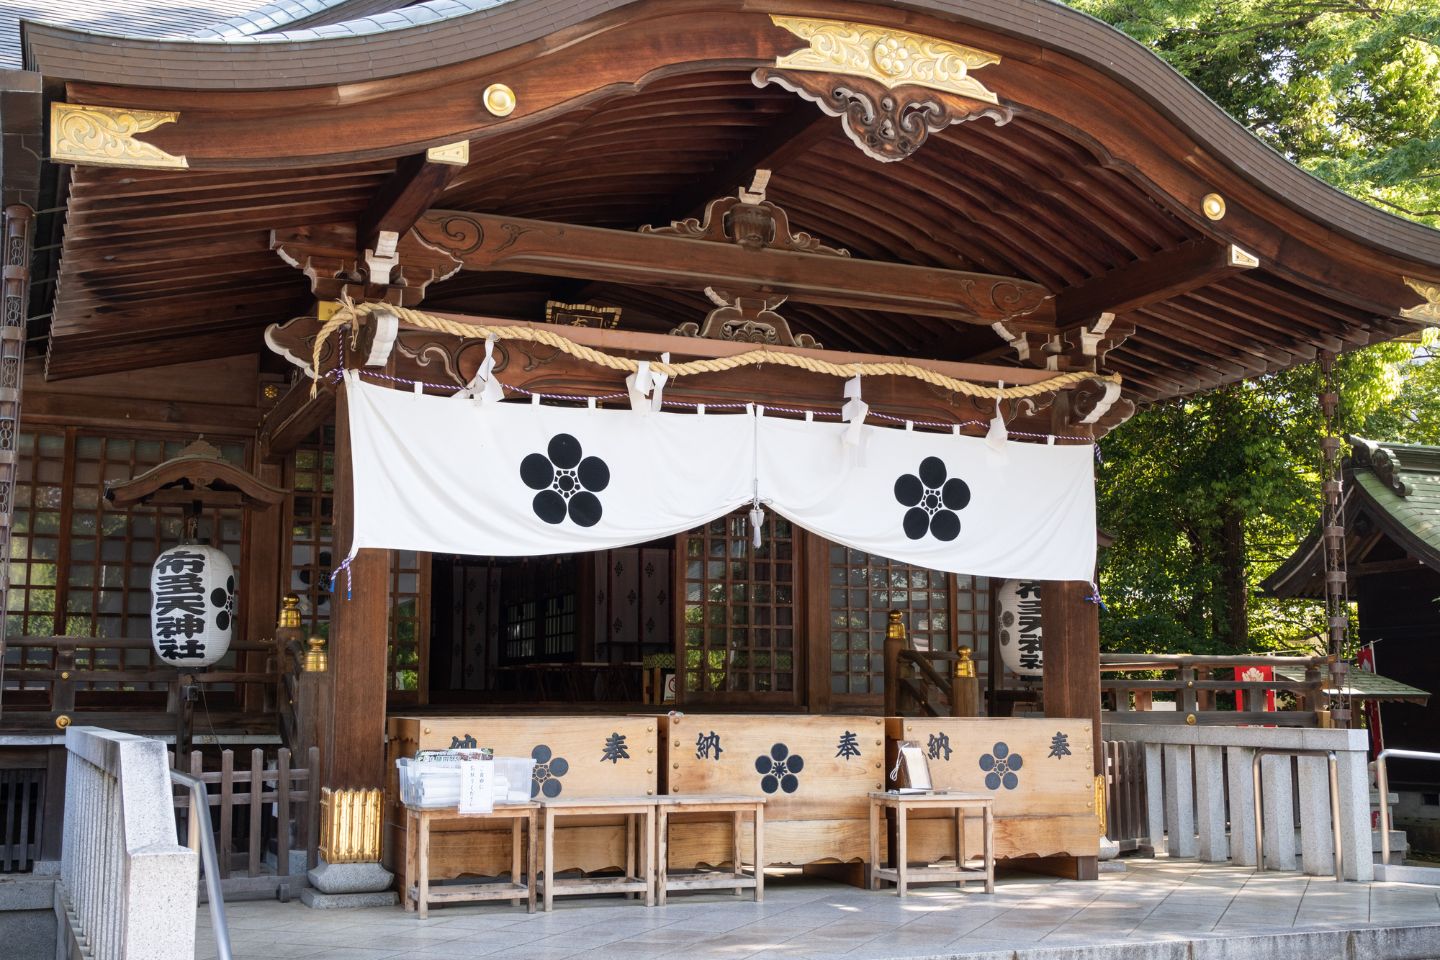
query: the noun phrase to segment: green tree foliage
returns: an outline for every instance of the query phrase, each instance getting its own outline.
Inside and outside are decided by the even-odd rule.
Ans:
[[[1261,647],[1288,649],[1316,646],[1322,634],[1319,610],[1312,604],[1283,603],[1258,595],[1258,585],[1309,531],[1319,516],[1320,372],[1313,364],[1144,411],[1102,442],[1105,460],[1097,476],[1101,526],[1115,538],[1101,565],[1101,587],[1111,612],[1101,620],[1107,649],[1233,652]],[[1365,201],[1434,226],[1440,226],[1440,2],[1434,0],[1072,0],[1072,5],[1112,24],[1151,47],[1238,121],[1302,168]],[[1342,399],[1338,418],[1340,431],[1411,442],[1440,443],[1440,366],[1412,344],[1387,344],[1343,356],[1334,370]]]
[[[1227,112],[1278,151],[1307,170],[1354,195],[1398,213],[1440,228],[1440,4],[1433,0],[1072,0],[1071,5],[1106,21],[1155,50]]]

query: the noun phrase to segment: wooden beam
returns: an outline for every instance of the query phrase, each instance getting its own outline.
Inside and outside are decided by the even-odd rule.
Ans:
[[[335,412],[334,381],[327,378],[321,380],[315,396],[311,397],[312,380],[303,376],[295,383],[265,417],[258,431],[258,460],[264,462],[279,459],[290,453],[309,436],[326,423]]]
[[[414,228],[422,242],[455,258],[464,269],[574,277],[638,285],[700,290],[711,287],[738,292],[787,296],[800,301],[845,307],[915,313],[972,323],[1003,321],[1022,329],[1053,330],[1052,308],[1046,288],[1024,279],[775,249],[750,249],[737,244],[709,242],[682,236],[631,232],[457,211],[431,210]]]
[[[410,230],[424,213],[438,200],[458,172],[464,169],[463,164],[430,160],[428,152],[402,157],[397,163],[394,173],[381,184],[369,206],[359,219],[357,233],[357,253],[362,259],[366,257],[366,251],[379,252],[386,247],[382,234],[394,235],[388,246],[393,250],[394,242]]]
[[[1138,261],[1059,292],[1055,298],[1056,325],[1060,330],[1072,329],[1092,322],[1103,312],[1121,314],[1201,288],[1232,274],[1257,267],[1259,263],[1255,257],[1238,247],[1201,240],[1162,252],[1146,260]]]

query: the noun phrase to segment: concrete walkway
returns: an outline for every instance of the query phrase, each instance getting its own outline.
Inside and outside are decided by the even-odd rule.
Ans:
[[[979,954],[1052,960],[1119,958],[1134,960],[1270,959],[1440,958],[1440,888],[1394,883],[1360,884],[1181,861],[1127,860],[1125,873],[1104,873],[1098,882],[1078,883],[1016,873],[1002,878],[993,897],[942,886],[921,888],[901,902],[891,890],[874,893],[806,878],[778,878],[767,884],[764,904],[720,894],[675,897],[662,909],[613,898],[559,901],[553,914],[530,916],[506,903],[433,908],[426,922],[397,908],[315,912],[298,903],[243,902],[227,905],[236,960],[448,960],[484,957],[489,960],[880,960],[884,958],[932,958]],[[207,914],[202,906],[197,960],[216,956]]]

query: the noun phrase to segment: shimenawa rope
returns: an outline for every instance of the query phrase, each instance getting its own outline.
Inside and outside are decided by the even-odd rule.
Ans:
[[[761,348],[728,357],[699,359],[678,363],[650,360],[650,370],[673,377],[726,371],[746,366],[766,364],[796,368],[814,373],[849,379],[858,376],[897,376],[911,378],[964,395],[989,399],[1017,399],[1033,397],[1071,387],[1085,381],[1120,383],[1120,376],[1081,372],[1066,372],[1036,383],[1002,388],[961,380],[909,363],[895,361],[854,363],[836,363],[813,357]],[[346,300],[322,326],[314,342],[312,368],[318,372],[323,345],[328,338],[344,326],[378,312],[391,312],[408,325],[468,338],[530,341],[550,347],[584,361],[624,373],[636,372],[640,362],[630,358],[612,355],[576,342],[548,329],[522,326],[489,326],[465,323],[410,308],[383,303],[354,303]],[[318,388],[318,380],[312,387],[312,397]]]

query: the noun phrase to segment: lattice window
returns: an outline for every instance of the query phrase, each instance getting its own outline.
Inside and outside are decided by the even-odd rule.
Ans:
[[[684,684],[686,693],[700,695],[732,691],[793,700],[796,678],[794,599],[795,586],[794,537],[790,522],[767,511],[760,548],[754,548],[746,510],[740,510],[683,535],[681,548],[684,566],[682,626],[685,644]]]
[[[412,551],[393,551],[391,558],[390,570],[391,578],[387,686],[390,691],[412,692],[421,690],[424,678],[422,646],[428,647],[430,554]]]
[[[331,604],[330,575],[337,562],[333,556],[334,432],[332,427],[326,427],[314,434],[292,453],[288,466],[287,486],[292,490],[293,511],[290,530],[288,590],[301,598],[302,624],[309,634],[328,637]]]
[[[61,433],[36,434],[28,431],[21,434],[18,443],[18,470],[14,495],[15,506],[10,554],[10,585],[7,599],[6,638],[55,635],[56,631],[57,570],[60,559],[61,510],[65,486],[65,436]]]
[[[6,635],[11,638],[59,635],[113,639],[150,638],[150,567],[160,551],[183,540],[186,528],[180,507],[140,506],[118,509],[104,499],[105,482],[129,479],[179,454],[189,441],[120,436],[100,436],[73,428],[22,432],[14,532],[11,543],[11,583],[7,600]],[[99,643],[76,649],[75,665],[82,669],[143,669],[161,663],[148,646],[123,649]],[[224,550],[239,569],[243,511],[232,508],[211,510],[200,519],[199,536]],[[239,443],[218,444],[223,458],[238,465],[245,461],[245,446]],[[27,658],[52,656],[42,645],[30,645]],[[237,624],[236,636],[243,636],[244,624]]]
[[[979,665],[988,661],[989,653],[991,581],[984,577],[956,576],[952,578],[952,592],[955,600],[953,614],[954,646],[969,646],[972,651],[972,657]],[[985,672],[977,667],[979,676],[985,676]]]
[[[904,611],[907,632],[916,650],[952,651],[959,646],[970,646],[975,660],[982,661],[988,650],[989,585],[987,579],[952,575],[889,560],[831,544],[828,557],[829,639],[831,690],[835,694],[884,695],[883,647],[889,611],[897,609]]]

